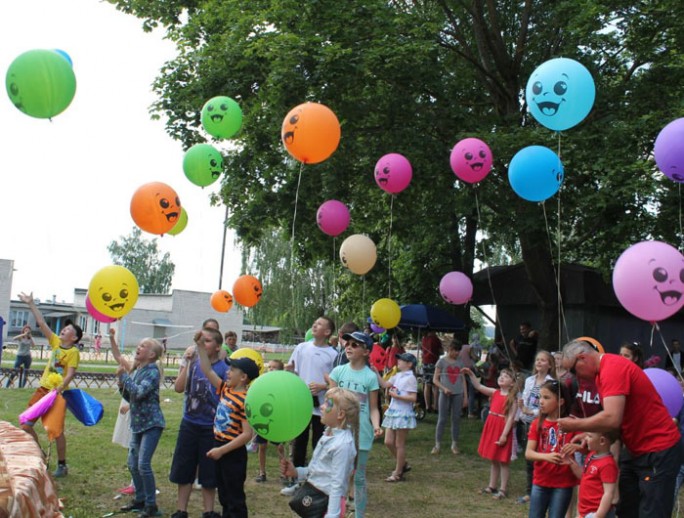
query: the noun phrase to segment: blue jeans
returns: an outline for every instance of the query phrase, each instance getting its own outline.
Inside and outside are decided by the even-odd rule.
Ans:
[[[18,369],[19,373],[19,380],[18,385],[20,389],[25,386],[27,379],[27,372],[31,365],[32,361],[32,357],[29,355],[17,355],[15,359],[14,367],[15,371],[8,378],[6,384],[6,388],[8,388],[15,377]]]
[[[357,466],[354,475],[354,485],[355,489],[354,493],[355,509],[355,518],[364,518],[367,504],[366,466],[368,461],[369,451],[365,450],[359,450],[357,458]]]
[[[156,486],[155,479],[151,464],[152,457],[156,449],[164,428],[158,427],[154,427],[142,432],[132,432],[128,455],[128,467],[131,474],[135,488],[135,501],[140,502],[144,501],[146,506],[156,505]]]
[[[548,510],[548,518],[564,518],[572,497],[573,487],[561,488],[552,488],[539,486],[535,484],[532,488],[530,499],[529,518],[545,518]]]

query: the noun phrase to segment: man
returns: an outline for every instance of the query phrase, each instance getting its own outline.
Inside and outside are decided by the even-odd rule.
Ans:
[[[671,339],[670,355],[666,361],[666,370],[675,371],[675,375],[682,374],[682,361],[684,358],[680,350],[680,343],[678,339]]]
[[[437,337],[435,331],[428,329],[421,343],[422,363],[424,386],[424,395],[426,410],[437,413],[438,391],[437,387],[433,383],[433,378],[436,364],[443,351],[441,340]]]
[[[509,345],[514,357],[520,362],[522,368],[528,376],[531,373],[537,350],[537,345],[539,336],[537,331],[533,329],[530,322],[525,321],[520,324],[519,329],[520,334],[515,338],[510,341]]]
[[[619,428],[624,445],[629,451],[627,458],[621,460],[619,485],[620,497],[617,514],[622,518],[636,517],[663,518],[671,516],[676,476],[680,465],[680,434],[652,383],[642,370],[632,362],[618,355],[610,354],[601,354],[585,341],[575,340],[565,345],[563,352],[563,367],[581,379],[595,379],[603,410],[590,417],[579,419],[570,417],[559,419],[560,433],[577,431],[588,432],[605,432]]]

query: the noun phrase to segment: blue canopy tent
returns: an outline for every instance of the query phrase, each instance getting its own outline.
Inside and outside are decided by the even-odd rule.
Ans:
[[[416,330],[422,330],[428,328],[434,331],[446,332],[465,331],[465,323],[447,311],[437,307],[423,304],[408,304],[400,307],[401,311],[401,319],[398,326],[403,329]]]

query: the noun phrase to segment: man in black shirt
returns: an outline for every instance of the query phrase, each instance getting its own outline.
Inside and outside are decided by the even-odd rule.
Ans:
[[[531,372],[537,350],[537,345],[539,336],[537,331],[532,328],[531,323],[526,321],[521,323],[519,329],[520,333],[517,337],[510,341],[509,345],[514,356],[520,363],[524,370]]]

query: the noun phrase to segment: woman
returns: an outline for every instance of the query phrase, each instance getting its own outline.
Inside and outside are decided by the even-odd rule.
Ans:
[[[17,352],[14,365],[14,372],[11,374],[6,383],[6,388],[9,387],[16,375],[16,372],[19,371],[19,388],[23,388],[25,386],[27,379],[27,372],[30,367],[32,362],[31,351],[31,347],[35,346],[31,333],[31,329],[29,325],[25,325],[22,329],[22,333],[14,337],[13,340],[18,343]]]

